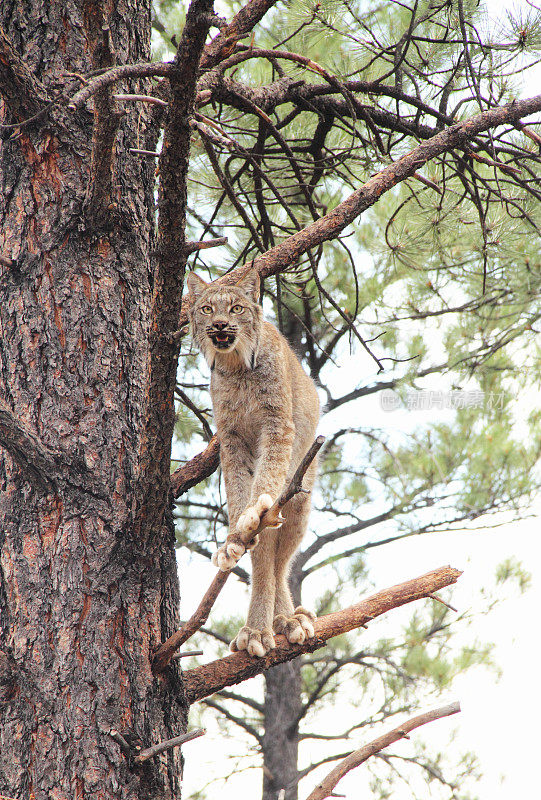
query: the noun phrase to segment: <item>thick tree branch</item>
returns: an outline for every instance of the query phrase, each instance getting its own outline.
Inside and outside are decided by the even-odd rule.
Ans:
[[[188,639],[204,625],[217,598],[229,576],[230,572],[224,572],[219,569],[216,575],[195,612],[185,624],[182,629],[176,632],[158,648],[153,660],[153,669],[155,673],[163,672],[175,651]],[[267,527],[276,527],[284,520],[280,512],[286,504],[294,495],[302,491],[302,481],[305,474],[324,442],[324,436],[318,436],[304,457],[288,485],[284,489],[278,498],[261,519],[259,527],[255,530],[246,534],[239,535],[242,542],[248,548],[257,535]]]
[[[373,755],[397,741],[407,736],[409,732],[423,725],[438,719],[460,712],[460,705],[457,701],[449,705],[421,714],[406,721],[396,728],[381,736],[350,754],[323,779],[308,796],[307,800],[323,800],[332,795],[334,788],[341,778],[351,770],[364,762]]]
[[[506,123],[514,124],[524,117],[541,110],[541,95],[495,107],[467,120],[446,129],[417,146],[407,154],[372,177],[333,210],[287,238],[271,249],[257,256],[253,261],[236,268],[219,279],[220,284],[232,285],[254,266],[263,278],[274,275],[295,264],[302,255],[311,249],[337,237],[357,217],[377,202],[380,197],[399,183],[412,176],[422,166],[437,156],[463,146],[480,133]],[[179,327],[188,324],[189,294],[183,303]]]
[[[433,571],[417,578],[379,592],[353,606],[317,619],[314,624],[315,636],[301,644],[292,645],[282,635],[276,636],[276,647],[261,659],[252,657],[241,651],[184,673],[184,683],[187,696],[192,703],[210,695],[228,686],[234,685],[263,672],[276,664],[288,661],[306,652],[312,652],[323,646],[328,639],[362,626],[390,610],[425,597],[444,587],[456,583],[462,572],[448,566]]]

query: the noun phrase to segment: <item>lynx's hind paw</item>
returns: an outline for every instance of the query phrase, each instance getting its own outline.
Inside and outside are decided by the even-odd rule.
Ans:
[[[246,650],[252,657],[262,657],[275,647],[274,637],[272,631],[265,629],[260,631],[253,629],[248,626],[243,626],[235,638],[230,645],[231,652],[235,652],[241,650]]]
[[[235,537],[227,540],[225,544],[218,548],[212,557],[212,563],[222,571],[227,572],[234,568],[237,562],[244,553],[246,549],[239,537]]]
[[[271,496],[267,494],[261,494],[253,506],[248,506],[238,519],[236,527],[239,532],[248,533],[257,530],[260,524],[262,516],[270,509],[274,502]]]
[[[308,638],[312,638],[315,634],[313,622],[316,618],[316,615],[299,605],[294,611],[293,617],[289,618],[284,615],[277,615],[273,622],[273,628],[276,633],[281,633],[286,636],[287,640],[293,644],[302,644]]]

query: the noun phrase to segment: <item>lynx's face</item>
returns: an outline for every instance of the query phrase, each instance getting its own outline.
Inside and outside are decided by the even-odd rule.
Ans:
[[[254,297],[255,290],[259,291],[259,278],[255,272],[255,279],[250,273],[239,284],[229,287],[208,285],[192,272],[188,278],[188,285],[194,300],[190,315],[194,340],[197,344],[209,363],[213,364],[217,353],[229,353],[236,352],[241,360],[249,366],[257,347],[261,322],[261,310]]]

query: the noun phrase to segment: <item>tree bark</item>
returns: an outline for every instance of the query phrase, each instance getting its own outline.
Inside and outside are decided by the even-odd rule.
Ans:
[[[172,521],[164,503],[146,504],[146,526],[155,532],[150,547],[133,536],[140,507],[141,434],[146,419],[152,286],[149,263],[154,231],[153,165],[128,153],[145,124],[145,111],[118,119],[117,149],[108,142],[93,141],[93,117],[86,108],[74,113],[46,105],[69,73],[85,74],[100,64],[105,47],[119,63],[149,58],[150,17],[148,0],[126,0],[106,18],[100,2],[30,2],[1,4],[0,25],[12,51],[17,75],[31,74],[23,104],[0,85],[0,121],[11,126],[45,108],[36,122],[3,132],[0,153],[0,253],[0,396],[3,401],[0,458],[1,577],[0,596],[0,694],[2,701],[0,732],[0,793],[23,800],[178,798],[180,790],[180,752],[177,748],[134,768],[109,733],[111,727],[145,748],[186,731],[186,707],[177,667],[171,666],[166,683],[153,677],[150,658],[153,647],[178,627],[178,590]],[[112,195],[104,217],[90,214],[88,186],[99,172],[99,185],[108,184]]]
[[[298,800],[298,747],[299,741],[297,720],[301,710],[301,658],[292,661],[277,665],[265,673],[265,685],[263,753],[263,800],[278,800],[281,790],[285,790],[283,800]],[[295,606],[300,605],[301,589],[301,570],[295,568],[294,563],[290,576],[290,586]]]

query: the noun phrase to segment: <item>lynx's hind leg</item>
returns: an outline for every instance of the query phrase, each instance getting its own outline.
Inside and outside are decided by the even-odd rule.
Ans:
[[[290,643],[303,643],[305,639],[314,637],[314,625],[315,615],[301,606],[294,608],[288,584],[289,568],[292,557],[300,545],[307,527],[311,500],[310,495],[303,494],[297,496],[291,500],[285,512],[286,520],[277,535],[278,539],[275,562],[276,598],[275,602],[273,626],[274,632],[284,634]]]
[[[262,657],[275,646],[272,625],[275,597],[275,587],[274,566],[277,532],[272,529],[266,529],[261,532],[260,543],[251,551],[252,565],[252,589],[247,623],[239,632],[231,644],[231,650],[246,650],[251,656]]]

